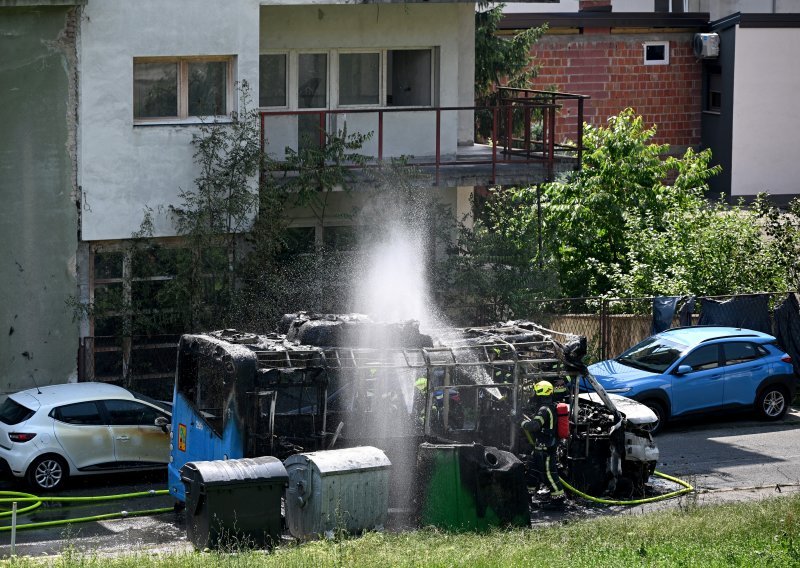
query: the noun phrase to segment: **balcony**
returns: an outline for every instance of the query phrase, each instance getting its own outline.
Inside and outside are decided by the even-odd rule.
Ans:
[[[532,185],[554,179],[557,174],[579,168],[581,163],[584,102],[589,96],[527,89],[500,88],[495,106],[400,108],[389,107],[260,112],[263,150],[279,163],[286,154],[286,147],[296,151],[306,145],[324,145],[327,135],[346,129],[348,133],[372,134],[359,153],[369,157],[371,163],[403,157],[411,164],[430,175],[433,185],[443,187],[501,185]]]

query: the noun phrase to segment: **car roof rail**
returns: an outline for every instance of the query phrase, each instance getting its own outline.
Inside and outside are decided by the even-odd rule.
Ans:
[[[768,339],[755,334],[743,334],[739,335],[723,335],[707,338],[699,342],[702,343],[721,339],[734,338],[759,338],[763,339],[768,340]]]
[[[694,325],[684,326],[670,327],[658,333],[660,334],[680,330],[697,328],[702,327],[719,327],[717,326],[712,326],[703,324],[705,325]]]

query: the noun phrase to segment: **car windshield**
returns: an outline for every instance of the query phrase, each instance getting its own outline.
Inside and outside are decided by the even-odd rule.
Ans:
[[[0,406],[0,421],[8,425],[13,425],[21,423],[31,417],[34,413],[34,411],[18,403],[10,398],[7,398]]]
[[[128,391],[132,393],[134,397],[140,400],[145,401],[167,412],[172,413],[172,405],[170,402],[157,400],[153,398],[135,391]]]
[[[663,373],[678,359],[687,346],[662,337],[650,337],[625,352],[616,359],[617,362],[639,369],[655,373]]]

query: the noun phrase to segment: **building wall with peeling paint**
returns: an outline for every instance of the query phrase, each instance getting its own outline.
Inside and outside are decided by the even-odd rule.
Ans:
[[[76,128],[77,94],[76,40],[81,2],[7,2],[0,3],[0,200],[0,357],[0,394],[40,385],[75,380],[78,330],[67,301],[76,297],[76,264],[78,213],[76,205]]]
[[[81,29],[80,56],[81,63],[80,90],[81,141],[80,181],[83,193],[81,236],[84,241],[128,239],[139,230],[147,207],[153,210],[154,236],[172,236],[175,232],[168,206],[180,204],[180,191],[193,189],[198,172],[193,160],[192,136],[200,133],[197,119],[171,124],[160,122],[146,125],[134,124],[133,80],[134,58],[224,56],[234,56],[235,81],[248,81],[257,100],[259,42],[259,0],[136,0],[89,1],[85,9]]]

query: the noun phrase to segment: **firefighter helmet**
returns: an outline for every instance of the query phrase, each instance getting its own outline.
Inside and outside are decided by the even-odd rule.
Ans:
[[[552,396],[554,389],[553,385],[548,381],[543,380],[538,382],[534,385],[534,391],[537,396],[542,397],[547,397]]]

